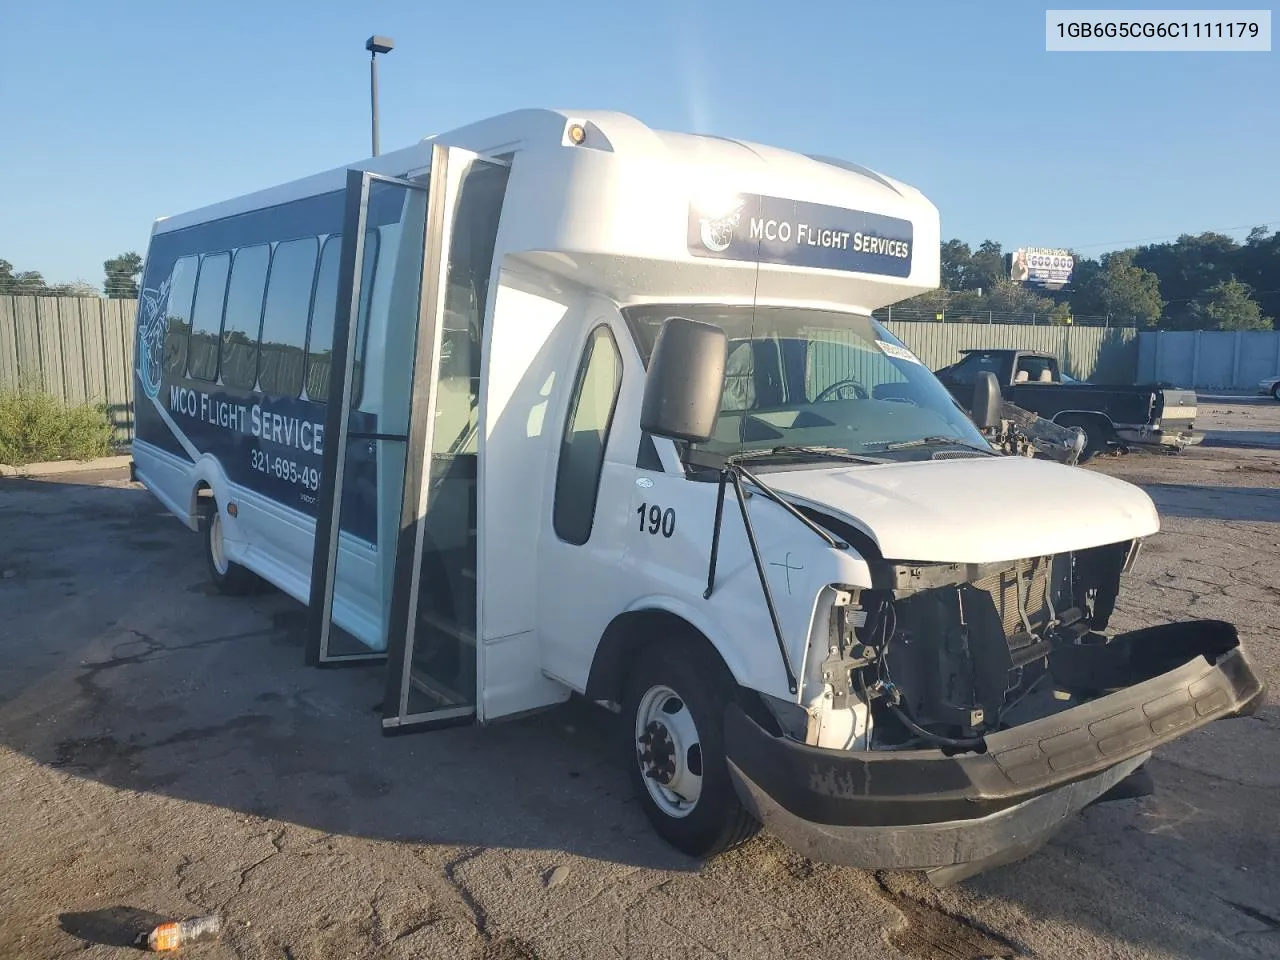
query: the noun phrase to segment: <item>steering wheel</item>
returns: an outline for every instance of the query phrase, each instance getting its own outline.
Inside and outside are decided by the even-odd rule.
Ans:
[[[835,398],[844,400],[853,399],[869,399],[869,394],[865,387],[858,381],[851,379],[844,379],[830,385],[822,391],[812,402],[817,403],[828,399],[828,395],[839,395]],[[851,397],[843,392],[847,390],[851,392]]]

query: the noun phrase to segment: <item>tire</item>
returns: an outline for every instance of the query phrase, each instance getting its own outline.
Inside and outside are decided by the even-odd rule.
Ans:
[[[221,541],[221,512],[216,502],[210,498],[200,511],[200,521],[206,564],[213,584],[219,593],[232,596],[244,596],[260,592],[263,582],[248,569],[227,559]]]
[[[623,709],[628,765],[633,788],[654,830],[671,846],[694,859],[710,858],[751,838],[761,826],[742,805],[731,782],[724,747],[723,716],[732,697],[733,681],[721,662],[688,643],[678,645],[664,642],[642,648],[631,663]],[[678,762],[672,743],[691,739],[697,746],[684,748],[683,762]],[[666,782],[681,787],[692,799],[668,788]]]
[[[1272,398],[1280,402],[1280,382],[1277,382],[1273,387],[1271,392]]]
[[[1098,420],[1088,417],[1072,417],[1068,416],[1056,421],[1057,425],[1066,428],[1077,428],[1085,434],[1085,443],[1077,462],[1083,464],[1088,462],[1107,447],[1106,430]]]

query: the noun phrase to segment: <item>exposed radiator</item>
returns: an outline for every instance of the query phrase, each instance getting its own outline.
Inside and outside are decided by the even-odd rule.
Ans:
[[[1034,630],[1040,630],[1047,624],[1049,617],[1047,594],[1053,558],[1046,557],[1019,561],[1015,566],[976,582],[974,586],[990,594],[993,600],[1007,639],[1011,641],[1017,636],[1017,642],[1011,642],[1010,646],[1015,649],[1031,642],[1031,638],[1025,636],[1026,630],[1020,615],[1018,593],[1020,589],[1027,618]]]

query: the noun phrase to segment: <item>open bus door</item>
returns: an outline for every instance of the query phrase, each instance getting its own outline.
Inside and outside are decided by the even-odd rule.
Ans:
[[[508,171],[507,165],[436,144],[428,175],[400,180],[358,170],[349,170],[320,505],[314,546],[307,657],[315,665],[386,658],[387,680],[382,722],[385,731],[468,722],[475,716],[477,699],[477,539],[478,411],[482,335],[495,238]],[[350,518],[363,510],[366,530],[374,513],[377,543],[369,544],[352,535]],[[377,256],[377,296],[362,291],[369,256]],[[367,330],[380,342],[365,348]]]

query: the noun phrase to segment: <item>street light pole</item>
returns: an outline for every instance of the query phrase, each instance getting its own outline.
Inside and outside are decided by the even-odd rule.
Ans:
[[[371,53],[370,71],[371,119],[372,155],[376,157],[379,153],[379,128],[378,105],[377,74],[376,56],[380,53],[389,53],[394,47],[394,43],[391,38],[374,35],[366,41],[365,49]]]
[[[378,156],[379,150],[377,75],[376,54],[371,53],[370,66],[371,118],[372,156]]]

